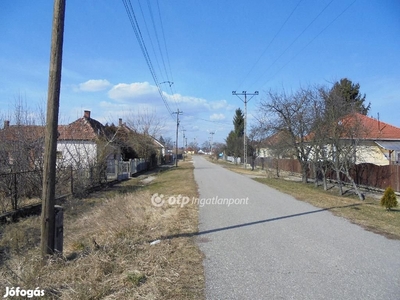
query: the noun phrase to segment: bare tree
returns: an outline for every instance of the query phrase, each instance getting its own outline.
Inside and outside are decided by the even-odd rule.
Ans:
[[[13,111],[7,115],[2,117],[4,123],[3,127],[0,131],[0,188],[3,192],[2,205],[4,211],[10,202],[13,209],[17,209],[22,203],[24,198],[39,197],[41,194],[42,181],[43,137],[44,132],[43,127],[44,117],[44,113],[39,110],[34,111],[27,106],[26,102],[20,97],[16,97]]]
[[[285,132],[288,138],[287,143],[293,150],[295,156],[301,165],[302,179],[303,184],[307,182],[309,164],[309,160],[311,148],[307,140],[307,138],[313,127],[314,123],[313,103],[316,98],[315,90],[310,88],[306,89],[299,89],[297,92],[288,94],[284,91],[280,93],[269,91],[266,99],[262,100],[259,105],[260,112],[264,114],[263,118],[267,122],[266,126],[273,129],[274,132]]]
[[[165,126],[165,119],[156,114],[155,111],[144,110],[146,111],[139,111],[135,113],[131,112],[128,116],[126,122],[129,127],[137,132],[137,133],[153,137],[160,136],[160,132]]]
[[[164,138],[164,144],[165,148],[170,150],[174,149],[174,142],[171,137],[168,137]],[[189,146],[190,147],[192,147],[190,143]]]
[[[341,94],[321,87],[320,92],[325,102],[324,123],[321,128],[326,128],[325,137],[326,145],[325,149],[332,163],[332,167],[335,172],[340,195],[343,195],[343,186],[341,178],[341,173],[349,180],[360,200],[364,199],[363,195],[360,191],[350,173],[350,171],[355,165],[360,142],[367,134],[367,129],[363,127],[358,116],[358,112],[354,111],[349,113],[348,103]]]

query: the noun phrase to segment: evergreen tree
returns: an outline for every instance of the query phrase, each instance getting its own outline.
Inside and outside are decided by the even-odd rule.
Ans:
[[[387,210],[391,210],[392,208],[397,206],[398,204],[395,193],[391,187],[388,187],[385,191],[383,196],[382,197],[380,202],[382,206],[385,206]]]
[[[357,112],[362,114],[366,116],[371,106],[370,102],[366,107],[365,105],[366,95],[360,95],[360,87],[359,83],[355,84],[350,80],[346,78],[342,78],[342,79],[334,84],[325,100],[327,108],[334,106],[337,108],[339,108],[343,116],[347,114]]]
[[[228,135],[225,141],[226,141],[226,149],[227,153],[226,154],[230,156],[241,157],[243,154],[243,147],[244,125],[244,115],[241,109],[239,108],[235,110],[235,115],[233,119],[234,130],[231,131]]]
[[[239,107],[237,110],[236,108],[235,115],[233,121],[234,129],[234,133],[235,133],[237,137],[243,137],[244,133],[244,115],[241,109]]]

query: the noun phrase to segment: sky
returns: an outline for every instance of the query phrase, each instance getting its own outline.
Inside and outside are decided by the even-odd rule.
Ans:
[[[232,120],[237,108],[244,109],[243,96],[234,96],[231,91],[253,93],[260,92],[248,101],[247,111],[248,129],[254,124],[261,102],[267,100],[266,91],[295,91],[300,88],[317,85],[331,86],[335,82],[345,77],[360,85],[360,91],[372,105],[368,115],[400,128],[400,1],[396,0],[149,0],[114,1],[106,0],[66,0],[62,72],[59,119],[59,124],[66,124],[82,117],[84,110],[91,110],[91,117],[103,123],[118,124],[118,119],[129,120],[140,114],[155,115],[165,124],[159,135],[175,140],[176,112],[180,110],[180,146],[184,134],[188,143],[196,142],[200,145],[207,141],[223,142],[233,127]],[[22,101],[29,109],[46,108],[51,38],[54,1],[0,0],[0,116],[11,116],[16,104]]]

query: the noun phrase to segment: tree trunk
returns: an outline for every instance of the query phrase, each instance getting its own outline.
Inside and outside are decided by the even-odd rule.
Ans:
[[[308,167],[308,163],[306,162],[302,162],[301,166],[302,170],[302,183],[306,184],[308,181],[307,175]]]
[[[314,170],[313,168],[314,173],[313,171],[314,175],[314,184],[315,188],[317,188],[319,183],[318,176],[318,171],[317,164],[313,164],[313,166]]]
[[[343,194],[343,190],[342,183],[340,177],[340,171],[338,170],[336,170],[336,177],[339,190],[339,195],[342,196]]]
[[[365,200],[365,197],[364,196],[360,191],[354,180],[350,175],[347,169],[345,173],[346,176],[350,181],[356,193],[361,201]]]
[[[325,171],[322,167],[321,171],[322,175],[323,178],[322,178],[324,190],[327,191],[328,187],[327,186],[326,169]]]

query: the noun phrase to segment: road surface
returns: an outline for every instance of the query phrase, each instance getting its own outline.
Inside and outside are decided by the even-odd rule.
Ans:
[[[206,299],[388,299],[400,299],[400,241],[392,240],[365,230],[339,217],[270,188],[247,177],[230,171],[209,162],[198,156],[193,157],[195,169],[194,174],[199,187],[200,223],[197,241],[205,256],[204,262],[206,281]]]

